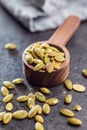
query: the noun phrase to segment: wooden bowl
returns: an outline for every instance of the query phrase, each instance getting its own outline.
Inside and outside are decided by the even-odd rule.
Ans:
[[[55,32],[49,40],[45,41],[40,41],[40,43],[44,43],[44,42],[49,44],[59,49],[65,53],[65,60],[62,64],[60,70],[56,70],[51,73],[46,72],[48,71],[43,70],[37,71],[33,71],[33,66],[28,64],[25,59],[25,53],[27,49],[35,44],[35,43],[32,44],[27,47],[24,51],[22,56],[23,68],[23,73],[28,81],[33,85],[40,86],[48,87],[52,87],[57,85],[62,82],[66,79],[69,73],[70,57],[69,51],[67,50],[65,46],[78,27],[79,27],[80,23],[80,19],[76,16],[71,16],[67,18],[64,22]]]

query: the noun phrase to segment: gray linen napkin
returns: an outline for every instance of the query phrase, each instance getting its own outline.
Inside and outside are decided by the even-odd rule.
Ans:
[[[24,26],[28,28],[31,32],[42,31],[49,29],[53,29],[55,28],[62,23],[64,19],[70,15],[76,15],[80,17],[82,21],[87,19],[87,0],[0,0],[0,3],[16,18],[22,23],[23,23]]]

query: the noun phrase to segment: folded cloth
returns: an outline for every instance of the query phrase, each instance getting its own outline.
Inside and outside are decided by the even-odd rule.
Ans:
[[[22,23],[23,23],[24,26],[28,28],[31,32],[42,31],[49,29],[53,29],[55,28],[62,23],[64,19],[70,15],[76,15],[80,17],[82,21],[87,19],[87,0],[0,0],[0,3],[16,18]]]

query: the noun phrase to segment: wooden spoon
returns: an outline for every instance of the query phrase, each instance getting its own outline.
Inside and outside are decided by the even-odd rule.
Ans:
[[[34,43],[28,46],[24,51],[22,56],[23,66],[23,72],[27,80],[32,84],[38,86],[50,87],[55,86],[64,81],[67,77],[69,73],[70,56],[69,52],[66,48],[65,46],[71,37],[77,29],[79,27],[80,23],[80,19],[76,16],[69,16],[64,22],[55,32],[51,37],[49,40],[45,41],[40,41],[40,43],[44,43],[44,42],[49,44],[57,48],[62,50],[65,54],[65,58],[66,58],[64,62],[62,64],[60,70],[53,71],[52,73],[49,73],[44,70],[43,72],[43,70],[37,71],[33,71],[33,66],[30,65],[26,62],[25,57],[25,53],[27,49],[31,46],[34,46],[32,45],[36,43]]]

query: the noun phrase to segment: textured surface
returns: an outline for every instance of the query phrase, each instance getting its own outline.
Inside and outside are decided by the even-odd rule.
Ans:
[[[30,43],[41,40],[45,40],[49,38],[52,34],[54,30],[47,31],[42,33],[30,33],[24,28],[7,13],[1,8],[0,9],[0,86],[2,86],[3,79],[4,80],[12,80],[15,78],[20,77],[24,77],[22,71],[22,63],[21,56],[23,52],[23,51]],[[69,92],[69,91],[65,89],[63,84],[61,84],[56,87],[52,88],[51,87],[52,93],[49,97],[58,97],[60,101],[58,105],[51,107],[51,113],[47,116],[42,115],[45,119],[45,123],[44,124],[45,130],[76,130],[86,130],[87,128],[87,90],[83,93],[78,93],[74,91]],[[87,22],[83,22],[80,27],[73,37],[72,38],[67,45],[68,50],[69,49],[71,57],[70,70],[69,78],[71,79],[73,83],[79,82],[87,87],[87,79],[81,75],[83,74],[81,73],[83,68],[87,68]],[[78,103],[82,106],[82,111],[78,112],[75,112],[76,117],[80,118],[83,122],[83,125],[80,127],[74,127],[67,124],[68,117],[64,117],[58,113],[61,107],[66,107],[72,109],[73,106]],[[34,130],[34,126],[35,122],[33,119],[29,120],[27,119],[20,121],[14,120],[14,119],[7,125],[3,125],[3,123],[0,123],[0,130]],[[26,85],[16,86],[14,90],[10,91],[14,93],[14,99],[12,102],[14,103],[14,107],[13,111],[14,111],[18,109],[24,109],[28,110],[26,106],[25,108],[25,103],[20,103],[20,104],[15,101],[16,97],[22,94],[27,94],[28,92],[37,91],[32,88],[32,86],[28,84],[26,80],[25,81]],[[5,44],[9,42],[15,42],[17,45],[17,50],[12,51],[8,51],[4,49]],[[69,105],[64,105],[64,98],[67,93],[72,93],[73,97],[73,102]],[[0,111],[6,110],[4,108],[5,104],[1,102],[2,98],[3,98],[1,94],[0,95]]]

